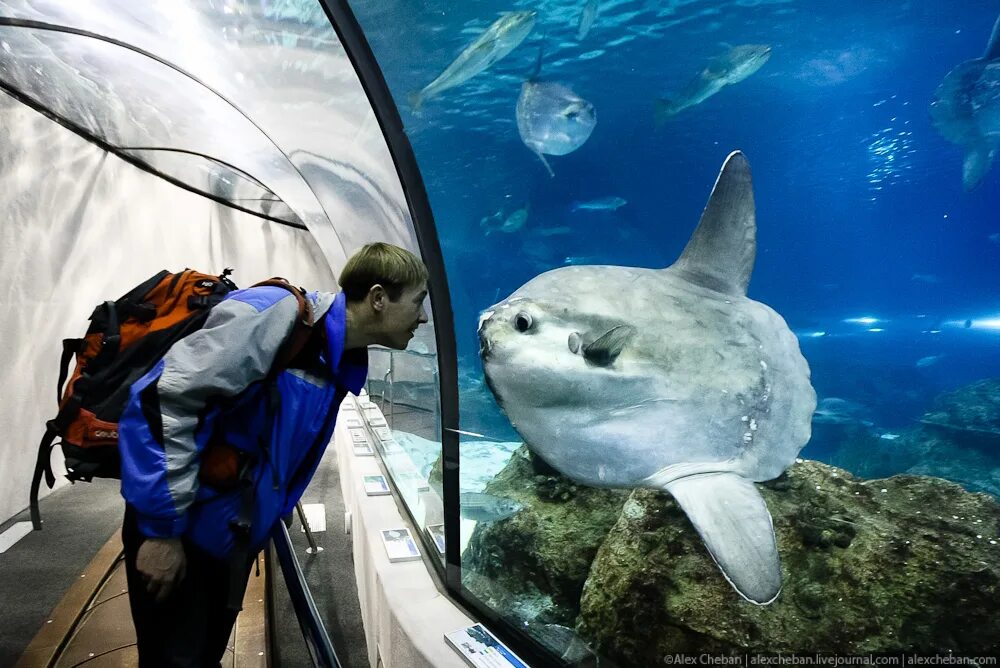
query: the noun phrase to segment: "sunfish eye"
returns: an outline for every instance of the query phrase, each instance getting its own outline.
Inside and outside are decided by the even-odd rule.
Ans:
[[[514,325],[517,330],[522,333],[528,331],[531,327],[533,322],[530,314],[522,311],[517,314],[514,319]]]

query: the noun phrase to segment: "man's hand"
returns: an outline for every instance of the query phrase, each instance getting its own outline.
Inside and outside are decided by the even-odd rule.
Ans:
[[[146,583],[147,592],[154,596],[157,603],[164,602],[175,586],[183,580],[186,572],[186,560],[184,550],[180,539],[147,538],[139,547],[136,558],[136,567]]]

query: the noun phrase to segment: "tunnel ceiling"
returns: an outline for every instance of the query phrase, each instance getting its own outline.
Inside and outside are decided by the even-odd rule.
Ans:
[[[127,0],[95,2],[0,1],[0,89],[118,156],[179,186],[256,216],[311,231],[334,267],[342,263],[349,250],[376,237],[414,247],[412,226],[403,189],[367,96],[321,4],[316,0],[245,2],[241,0],[134,3]]]

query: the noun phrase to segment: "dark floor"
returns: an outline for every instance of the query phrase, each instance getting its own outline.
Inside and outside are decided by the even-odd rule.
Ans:
[[[77,483],[58,490],[40,502],[44,530],[30,533],[0,556],[0,643],[0,666],[12,666],[73,582],[77,579],[99,550],[120,526],[124,506],[119,491],[118,480],[100,480],[93,483]],[[1,532],[17,521],[29,521],[29,514],[25,511],[0,526]]]
[[[118,480],[101,480],[66,486],[41,501],[44,530],[28,534],[0,557],[0,666],[12,666],[69,587],[120,525],[123,507]],[[307,543],[297,521],[290,532],[297,555],[316,603],[343,668],[362,668],[368,665],[353,564],[351,537],[343,532],[344,509],[335,454],[331,450],[325,458],[304,498],[302,503],[325,503],[327,515],[327,531],[314,536],[324,550],[316,555],[305,554]],[[311,666],[298,624],[279,577],[276,598],[278,658],[272,665],[294,668]],[[26,510],[0,526],[0,532],[15,522],[29,520]]]

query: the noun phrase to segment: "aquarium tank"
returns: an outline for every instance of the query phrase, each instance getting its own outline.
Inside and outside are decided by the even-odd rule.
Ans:
[[[365,242],[386,240],[420,252],[429,269],[428,323],[403,350],[371,349],[367,388],[342,417],[359,444],[372,442],[446,592],[532,666],[657,666],[689,658],[812,655],[987,665],[1000,653],[1000,170],[1000,8],[998,2],[739,0],[208,0],[185,3],[62,3],[43,0],[0,0],[0,86],[11,122],[10,144],[13,262],[22,244],[58,265],[61,228],[80,243],[127,219],[160,224],[143,235],[155,239],[182,213],[117,181],[112,197],[90,185],[104,158],[67,181],[27,177],[53,153],[74,156],[64,135],[34,134],[40,115],[141,170],[226,207],[189,215],[209,222],[220,254],[241,247],[229,225],[255,225],[270,261],[279,247],[306,259],[293,269],[328,278]],[[56,334],[32,292],[25,334]],[[78,236],[77,202],[92,201],[90,235]]]
[[[429,197],[453,311],[459,410],[457,460],[461,509],[452,592],[537,665],[657,666],[675,652],[989,656],[1000,652],[1000,505],[1000,168],[993,164],[1000,141],[1000,5],[981,2],[803,2],[799,0],[554,0],[541,2],[357,0],[350,4],[392,95]],[[441,399],[433,365],[398,384],[373,355],[372,394],[382,396],[392,384],[402,415],[433,414]],[[393,428],[393,436],[419,461],[432,489],[441,485],[440,433],[431,418],[424,429]],[[421,366],[430,347],[389,355],[410,370]]]

